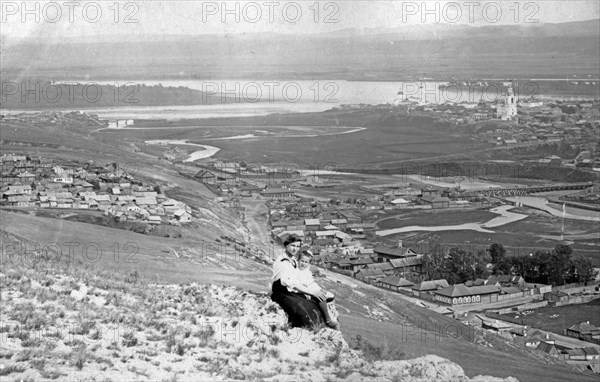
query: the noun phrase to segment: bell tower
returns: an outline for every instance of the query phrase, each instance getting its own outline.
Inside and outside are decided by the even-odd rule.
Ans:
[[[512,86],[510,88],[509,86],[507,93],[505,97],[506,117],[511,118],[517,115],[517,105],[516,96],[514,93]]]

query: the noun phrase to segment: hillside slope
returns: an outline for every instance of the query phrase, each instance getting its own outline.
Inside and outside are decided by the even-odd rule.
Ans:
[[[168,283],[189,282],[195,281],[228,285],[234,282],[241,287],[255,290],[264,289],[267,279],[264,275],[264,266],[241,257],[229,247],[215,242],[216,234],[211,231],[219,232],[218,227],[219,219],[214,219],[205,224],[214,226],[203,231],[202,226],[194,228],[199,231],[194,237],[170,238],[151,236],[124,230],[90,224],[4,211],[0,209],[0,218],[2,222],[2,231],[10,235],[11,239],[5,239],[3,248],[6,256],[10,256],[15,259],[31,260],[35,251],[42,254],[50,254],[47,262],[49,266],[69,264],[115,272],[137,273],[141,276],[156,282]]]
[[[158,285],[136,277],[124,279],[101,272],[48,269],[45,262],[38,258],[35,262],[7,262],[0,275],[2,308],[0,312],[2,343],[0,375],[17,380],[93,380],[99,376],[106,380],[265,380],[432,381],[502,381],[489,376],[479,376],[469,380],[460,366],[438,356],[427,356],[409,360],[368,362],[364,354],[349,347],[340,332],[325,328],[316,331],[287,328],[285,314],[263,293],[252,293],[233,287],[191,284],[179,285]],[[504,381],[516,381],[509,377]]]
[[[62,166],[73,163],[84,165],[92,161],[96,164],[114,164],[123,169],[136,180],[152,186],[160,186],[169,197],[185,203],[191,207],[194,223],[182,229],[187,244],[191,247],[199,248],[202,256],[202,242],[214,242],[225,237],[241,240],[243,236],[243,228],[236,213],[226,209],[219,203],[215,201],[215,195],[200,182],[189,179],[179,174],[184,165],[175,166],[154,156],[136,151],[127,141],[118,137],[105,141],[99,140],[92,130],[102,126],[87,121],[79,122],[73,119],[59,126],[48,122],[50,113],[43,113],[43,122],[37,123],[30,122],[3,123],[0,144],[4,153],[19,153],[32,156]],[[31,220],[24,220],[21,229],[12,231],[40,243],[57,242],[59,227],[66,236],[73,235],[82,229],[89,234],[78,236],[76,241],[94,242],[98,234],[101,240],[109,244],[102,249],[107,250],[111,242],[118,241],[123,245],[131,241],[142,247],[148,236],[133,234],[124,230],[115,230],[105,233],[102,227],[40,218]],[[152,244],[149,249],[152,253],[164,251],[171,252],[176,241],[166,241],[165,245],[154,239],[147,239]],[[39,228],[31,230],[30,223]],[[194,166],[187,171],[198,171]],[[44,237],[47,232],[55,236]]]
[[[559,77],[597,73],[599,67],[598,20],[516,27],[511,25],[470,28],[451,25],[438,30],[429,26],[387,29],[381,28],[364,33],[360,30],[344,30],[331,34],[297,35],[258,34],[182,35],[140,38],[132,41],[117,37],[111,42],[97,41],[92,43],[79,41],[31,39],[14,42],[7,38],[2,39],[2,44],[7,47],[3,56],[3,74],[7,77],[41,76],[45,77],[106,78],[116,81],[115,75],[124,79],[209,78],[332,79],[404,79],[422,76],[435,77],[481,78],[554,76]]]
[[[44,379],[87,380],[98,374],[110,380],[217,380],[221,379],[298,380],[469,380],[489,381],[491,377],[475,377],[485,374],[506,378],[511,376],[523,381],[534,381],[595,380],[593,375],[576,373],[553,359],[541,359],[501,340],[478,332],[464,331],[461,323],[396,298],[388,293],[358,286],[353,288],[325,278],[320,282],[337,293],[342,326],[341,333],[325,329],[317,332],[287,328],[285,316],[279,307],[271,302],[257,278],[252,279],[252,272],[232,269],[223,264],[208,267],[192,266],[200,283],[190,283],[194,274],[177,275],[167,266],[160,272],[169,275],[158,280],[151,273],[101,264],[91,264],[80,259],[66,261],[47,251],[38,252],[30,244],[29,256],[15,256],[11,246],[29,243],[4,231],[1,236],[2,264],[0,275],[0,310],[3,374],[12,379]],[[255,277],[265,277],[266,269],[255,269]]]

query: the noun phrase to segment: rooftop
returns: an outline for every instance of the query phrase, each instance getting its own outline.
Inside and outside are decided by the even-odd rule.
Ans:
[[[425,291],[434,290],[442,288],[446,288],[449,286],[448,282],[444,279],[438,279],[440,280],[436,280],[424,281],[413,286],[412,289],[420,291]]]
[[[392,286],[401,287],[409,287],[414,285],[413,283],[403,278],[394,275],[390,275],[380,280],[381,283],[387,284]]]
[[[585,333],[597,331],[600,331],[600,328],[594,326],[589,324],[589,322],[582,322],[580,323],[572,326],[568,328],[568,330],[575,331],[581,333]]]
[[[399,247],[390,247],[383,245],[377,245],[374,249],[375,253],[383,255],[401,257],[416,256],[416,253],[409,248]]]
[[[468,287],[463,284],[458,284],[451,286],[440,289],[435,292],[437,294],[449,297],[459,297],[477,295],[482,295],[487,294],[498,293],[499,289],[495,286],[491,285],[480,286],[476,286]]]
[[[393,267],[394,268],[398,268],[414,266],[421,265],[423,262],[423,256],[421,255],[416,255],[418,256],[413,256],[397,259],[391,259],[389,263],[391,263]]]

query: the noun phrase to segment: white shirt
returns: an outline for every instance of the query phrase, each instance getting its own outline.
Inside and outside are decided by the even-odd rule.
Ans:
[[[295,268],[296,264],[296,260],[294,258],[290,258],[287,254],[283,254],[276,259],[273,265],[273,272],[272,283],[280,279],[282,285],[287,287],[288,291],[293,292],[299,292],[299,290],[295,287],[300,286],[297,280],[297,274],[298,270]]]
[[[317,294],[321,289],[314,279],[312,272],[310,270],[310,266],[302,270],[297,268],[297,273],[296,275],[298,283],[304,287],[306,293],[313,295]]]
[[[272,286],[273,282],[280,280],[283,286],[287,287],[288,291],[298,293],[303,293],[311,295],[317,294],[321,289],[315,281],[309,268],[304,270],[300,270],[295,267],[297,263],[295,258],[290,258],[286,253],[277,258],[273,265],[273,275],[271,285]],[[328,292],[326,296],[329,297],[333,297],[333,294]]]
[[[304,292],[310,295],[316,295],[322,288],[317,284],[309,267],[302,269],[297,269],[296,277],[298,282],[301,286],[303,288]],[[335,296],[330,292],[326,291],[325,298],[332,298]]]

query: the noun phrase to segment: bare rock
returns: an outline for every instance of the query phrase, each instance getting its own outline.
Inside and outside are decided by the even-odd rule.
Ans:
[[[315,342],[323,346],[325,346],[344,349],[349,347],[347,343],[343,337],[341,332],[337,330],[334,330],[330,328],[322,328],[315,336]]]
[[[72,290],[70,294],[70,297],[78,301],[80,301],[84,299],[87,295],[88,294],[88,290],[87,286],[81,284],[79,290]]]
[[[470,379],[471,382],[518,382],[518,379],[517,379],[513,377],[502,378],[490,376],[485,376],[479,375]]]
[[[430,355],[410,360],[396,361],[378,361],[371,365],[363,367],[359,372],[363,375],[370,375],[377,376],[393,380],[400,380],[410,382],[444,381],[453,382],[466,382],[470,381],[483,382],[518,382],[518,380],[512,377],[504,378],[499,378],[488,376],[477,376],[472,379],[466,376],[463,369],[457,364],[446,359],[433,355]]]
[[[411,381],[415,382],[422,381],[467,381],[468,379],[465,375],[463,369],[458,365],[446,359],[433,355],[427,356],[405,361],[378,361],[360,371],[364,374],[378,375],[393,380]]]

